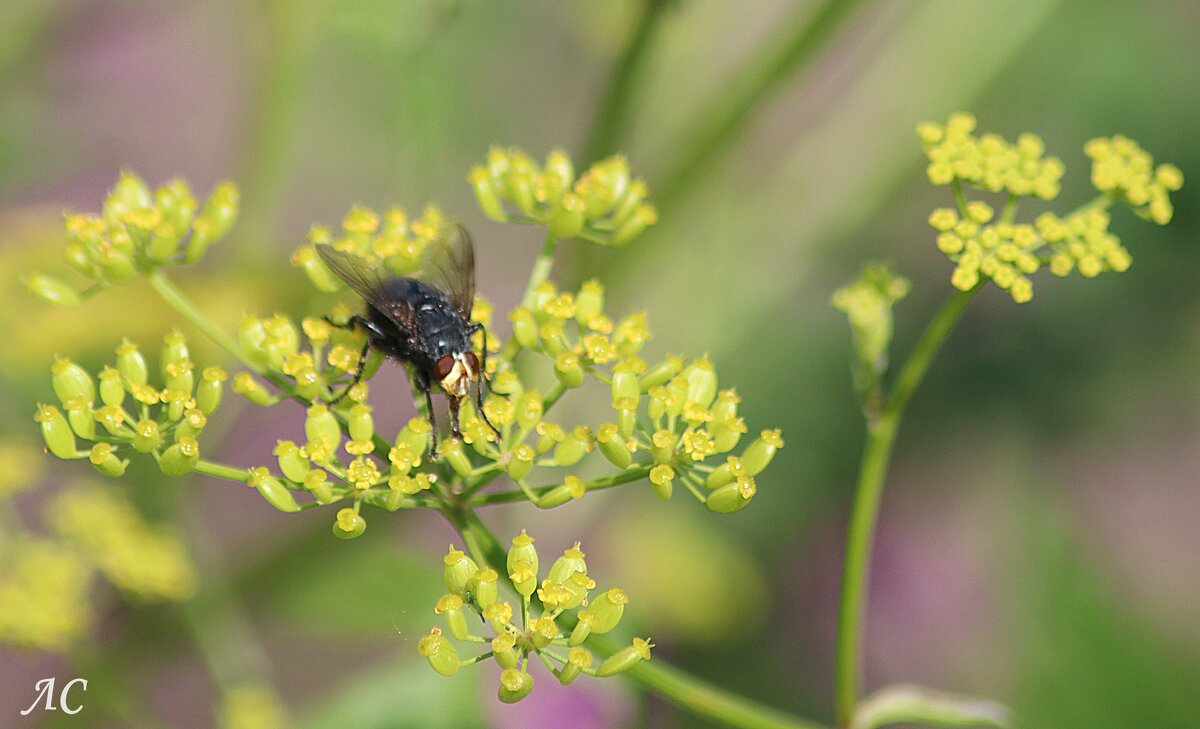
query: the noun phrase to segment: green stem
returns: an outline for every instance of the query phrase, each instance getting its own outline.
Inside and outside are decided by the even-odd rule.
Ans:
[[[864,614],[874,532],[893,445],[904,410],[940,348],[965,308],[983,286],[982,282],[968,291],[957,291],[935,316],[924,332],[898,375],[891,394],[882,410],[868,414],[867,435],[849,525],[838,618],[836,660],[836,714],[838,727],[848,727],[853,718],[861,672]]]
[[[649,662],[642,661],[629,670],[625,675],[651,689],[680,707],[700,717],[745,729],[825,729],[822,725],[772,709],[707,683],[656,658]]]
[[[700,106],[704,111],[696,115],[697,125],[690,133],[685,132],[678,165],[657,185],[660,191],[655,198],[660,210],[672,205],[688,187],[692,186],[710,164],[731,144],[769,95],[807,61],[833,34],[845,18],[860,4],[861,0],[828,0],[813,14],[807,4],[782,31],[780,40],[774,44],[760,57],[752,60],[744,70],[734,78],[719,85],[714,99]]]
[[[530,500],[530,492],[539,498],[554,489],[561,484],[554,484],[527,490],[520,489],[494,492],[477,495],[470,499],[468,503],[470,507],[509,503]],[[593,479],[584,482],[585,487],[588,492],[610,488],[639,480],[646,477],[652,465],[639,465],[627,469],[611,476]]]
[[[580,162],[585,166],[619,150],[619,141],[624,137],[629,124],[631,103],[634,87],[670,0],[644,0],[640,19],[621,57],[613,69],[612,74],[592,116],[593,124],[586,140]]]
[[[265,370],[249,358],[235,340],[223,331],[197,309],[190,301],[161,270],[157,270],[147,276],[150,285],[161,298],[178,313],[208,337],[222,349],[256,374],[263,375]]]
[[[195,466],[195,472],[219,478],[245,483],[248,477],[248,472],[246,469],[238,468],[201,459]]]
[[[548,279],[554,263],[554,254],[558,241],[548,230],[542,250],[532,269],[531,275],[521,301],[521,305],[527,308],[532,308],[535,290]]]
[[[681,707],[699,716],[723,722],[731,726],[747,729],[825,729],[821,725],[778,712],[704,682],[659,660],[642,662],[627,672],[627,676],[652,689]],[[502,574],[507,574],[507,552],[469,506],[442,509],[443,513],[462,537],[469,553],[480,564],[486,564]],[[599,636],[593,636],[588,642],[606,657],[621,648]]]

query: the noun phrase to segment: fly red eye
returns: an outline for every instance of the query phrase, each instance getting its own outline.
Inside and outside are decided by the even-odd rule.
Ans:
[[[479,361],[473,352],[469,352],[465,354],[465,358],[470,368],[473,373],[478,373],[480,369]]]
[[[437,379],[441,380],[447,377],[451,372],[453,368],[454,360],[451,355],[444,355],[435,362],[434,373]]]

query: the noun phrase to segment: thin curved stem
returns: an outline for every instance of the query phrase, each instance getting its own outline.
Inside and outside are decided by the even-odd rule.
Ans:
[[[906,361],[882,410],[868,415],[866,442],[860,467],[848,533],[838,617],[835,673],[836,677],[836,715],[839,728],[849,726],[853,718],[861,675],[864,611],[867,595],[871,551],[883,489],[895,438],[904,410],[945,340],[966,307],[983,286],[982,282],[968,291],[957,291],[931,321]]]
[[[262,375],[266,372],[262,367],[250,359],[235,340],[218,327],[195,307],[190,301],[161,270],[157,270],[147,276],[147,280],[158,295],[171,307],[222,349],[256,374]]]
[[[814,14],[806,7],[780,32],[781,38],[732,79],[719,85],[713,99],[701,106],[705,111],[696,115],[697,127],[685,133],[678,164],[658,186],[656,201],[660,209],[665,209],[678,200],[686,189],[694,184],[712,162],[735,140],[745,125],[772,92],[808,61],[836,31],[844,19],[860,4],[862,0],[827,0]]]
[[[476,495],[467,502],[470,507],[509,503],[528,500],[535,501],[531,496],[540,497],[556,488],[559,484],[544,486],[527,490],[521,489],[509,490]],[[605,489],[637,481],[647,476],[653,464],[638,465],[610,476],[588,480],[583,483],[587,492]]]
[[[606,87],[592,116],[593,123],[584,146],[580,161],[585,166],[607,155],[616,153],[628,126],[633,93],[642,67],[671,0],[644,0],[641,16],[630,38],[624,52],[614,67]]]

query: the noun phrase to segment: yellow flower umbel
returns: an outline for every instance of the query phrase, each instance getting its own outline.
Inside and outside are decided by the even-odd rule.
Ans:
[[[975,136],[975,117],[962,112],[953,114],[944,125],[925,121],[916,129],[929,159],[927,174],[933,184],[952,186],[957,207],[934,210],[928,222],[938,233],[936,246],[956,265],[951,281],[955,288],[966,292],[989,279],[1022,304],[1033,297],[1032,275],[1048,263],[1053,274],[1063,277],[1076,270],[1085,277],[1093,277],[1104,271],[1125,271],[1133,260],[1110,229],[1108,208],[1115,202],[1125,202],[1141,216],[1161,225],[1169,222],[1173,209],[1168,194],[1182,187],[1182,173],[1172,165],[1154,166],[1151,156],[1126,137],[1092,139],[1084,149],[1093,162],[1091,181],[1101,194],[1096,200],[1063,217],[1047,212],[1030,225],[1016,222],[1019,199],[1027,196],[1049,201],[1057,197],[1064,168],[1058,157],[1045,157],[1043,141],[1035,135],[1022,133],[1014,144],[993,133]],[[1003,209],[998,215],[987,201],[967,198],[969,190],[1002,194]]]
[[[622,156],[614,156],[597,162],[577,177],[570,159],[562,150],[552,151],[540,167],[521,149],[493,147],[489,152],[485,164],[474,167],[468,177],[480,208],[489,218],[498,221],[530,222],[545,225],[550,235],[557,239],[581,238],[604,246],[624,246],[658,221],[657,209],[648,200],[649,191],[644,180],[632,178],[627,161]]]
[[[50,275],[35,272],[24,280],[32,294],[53,303],[74,304],[108,286],[125,283],[136,276],[149,273],[160,267],[193,263],[213,244],[225,236],[238,215],[239,193],[233,182],[223,182],[217,185],[203,204],[198,203],[186,182],[176,178],[153,190],[133,172],[124,171],[110,192],[99,214],[68,213],[64,222],[68,242],[64,252],[65,261],[80,276],[93,284],[84,290]]]
[[[618,651],[593,670],[593,656],[581,645],[590,635],[607,633],[617,627],[630,597],[621,587],[594,592],[597,584],[589,575],[585,556],[577,542],[553,562],[539,583],[539,560],[533,539],[524,530],[512,540],[506,562],[508,574],[502,576],[490,568],[480,569],[470,557],[451,546],[444,560],[445,581],[450,592],[440,598],[434,610],[444,623],[444,629],[435,626],[419,643],[418,651],[438,673],[449,677],[463,667],[492,657],[503,668],[498,694],[501,701],[512,704],[528,695],[534,683],[526,668],[531,657],[537,658],[565,685],[575,680],[579,675],[613,676],[650,657],[650,639],[635,639],[632,646]],[[471,658],[462,658],[454,642],[491,648]],[[520,602],[519,614],[498,590],[498,583],[506,585]],[[482,625],[490,627],[491,636],[471,633]],[[474,612],[483,622],[465,614]]]
[[[51,383],[63,409],[43,404],[35,415],[49,450],[62,459],[87,458],[101,474],[115,478],[124,474],[130,456],[140,453],[151,456],[165,475],[177,476],[192,472],[200,461],[200,435],[219,404],[227,375],[219,365],[198,369],[190,358],[187,341],[177,330],[165,336],[159,362],[159,386],[153,386],[146,360],[134,343],[125,340],[116,349],[116,364],[102,369],[95,381],[81,366],[60,357],[51,365]],[[94,443],[78,450],[76,439]]]

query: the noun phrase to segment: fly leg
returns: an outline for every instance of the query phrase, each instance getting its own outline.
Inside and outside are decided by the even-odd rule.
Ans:
[[[483,345],[481,349],[481,370],[479,374],[476,392],[476,404],[479,415],[496,436],[498,443],[502,438],[501,433],[486,415],[483,402],[485,383],[490,387],[487,377],[487,332],[482,323],[475,323],[469,330],[472,335],[476,331],[483,330]]]
[[[411,381],[417,390],[424,394],[426,414],[430,427],[430,459],[436,461],[438,457],[438,449],[437,428],[431,392],[430,382],[428,375],[416,367],[409,368]]]
[[[347,396],[351,388],[362,380],[365,370],[366,361],[371,349],[372,335],[382,338],[384,334],[375,324],[365,317],[358,315],[354,315],[344,324],[338,324],[327,316],[323,318],[333,326],[344,329],[352,329],[361,328],[368,335],[359,355],[356,371],[350,384],[331,402],[334,406]]]
[[[450,411],[451,421],[452,437],[461,440],[462,438],[459,421],[459,410],[461,402],[461,398],[453,396],[448,396],[449,407]]]

